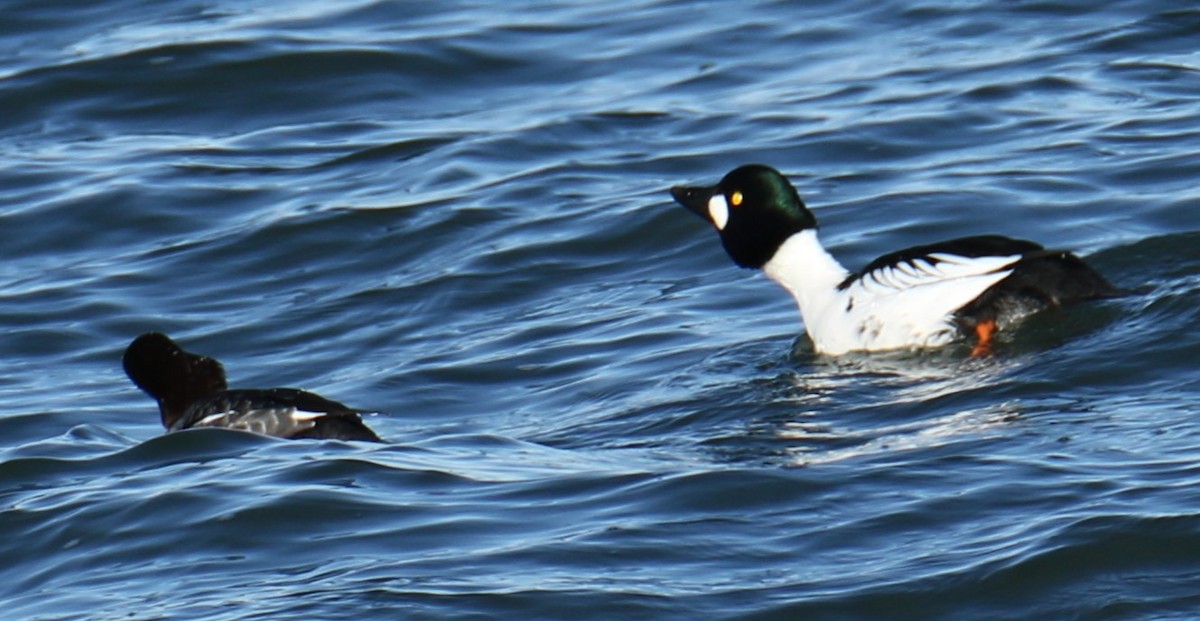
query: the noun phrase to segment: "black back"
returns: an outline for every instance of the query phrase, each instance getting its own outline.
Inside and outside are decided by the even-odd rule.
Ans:
[[[1043,246],[1032,241],[1014,239],[998,235],[983,235],[958,238],[936,243],[912,247],[883,255],[872,261],[861,270],[848,276],[838,287],[842,291],[867,274],[903,264],[913,265],[916,260],[922,260],[936,265],[939,261],[930,255],[945,254],[968,258],[976,258],[994,256],[1011,256],[1026,255],[1043,250]]]

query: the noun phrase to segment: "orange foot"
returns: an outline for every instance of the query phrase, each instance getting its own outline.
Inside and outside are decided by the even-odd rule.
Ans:
[[[978,340],[971,353],[972,358],[990,354],[992,350],[993,337],[997,329],[996,323],[994,319],[988,319],[976,324],[975,330]]]

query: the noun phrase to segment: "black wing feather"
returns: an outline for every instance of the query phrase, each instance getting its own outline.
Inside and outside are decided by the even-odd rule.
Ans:
[[[916,246],[886,254],[872,261],[860,271],[850,275],[838,285],[838,290],[845,290],[856,281],[873,272],[898,266],[902,264],[913,266],[915,261],[922,259],[934,265],[940,261],[929,256],[933,254],[945,254],[971,258],[994,256],[1004,256],[1025,255],[1044,250],[1043,246],[1032,241],[1020,240],[998,235],[984,235],[958,238],[926,245]]]

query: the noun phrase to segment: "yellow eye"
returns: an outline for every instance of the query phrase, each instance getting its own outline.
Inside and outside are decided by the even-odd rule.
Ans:
[[[741,205],[744,199],[743,194],[739,191],[734,191],[730,197],[730,202],[732,206],[736,207]]]

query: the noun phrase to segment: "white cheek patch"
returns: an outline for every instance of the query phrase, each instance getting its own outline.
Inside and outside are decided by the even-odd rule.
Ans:
[[[718,193],[713,195],[708,204],[708,212],[711,220],[718,230],[723,230],[728,222],[729,216],[729,209],[726,201],[723,195]]]

